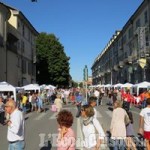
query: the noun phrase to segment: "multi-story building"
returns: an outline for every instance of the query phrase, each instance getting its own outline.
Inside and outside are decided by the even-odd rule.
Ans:
[[[14,8],[7,5],[1,3],[1,5],[5,6],[10,12],[10,19],[9,17],[7,27],[6,40],[5,55],[0,55],[1,58],[3,58],[3,62],[0,66],[5,68],[3,72],[0,72],[0,81],[6,81],[11,84],[16,86],[20,86],[31,83],[35,83],[36,81],[36,47],[35,43],[36,37],[39,34],[28,20],[23,14],[21,11],[17,10]]]
[[[141,82],[145,80],[150,82],[150,0],[144,0],[135,12],[130,18],[124,26],[121,31],[116,31],[116,32],[112,37],[105,48],[102,51],[97,57],[94,62],[91,69],[92,69],[93,84],[112,84],[130,82],[134,84],[137,83]]]
[[[7,54],[6,48],[7,34],[7,30],[8,20],[11,14],[10,10],[5,6],[1,3],[0,4],[0,81],[5,80],[6,80],[6,66],[7,64],[5,60],[6,60]]]

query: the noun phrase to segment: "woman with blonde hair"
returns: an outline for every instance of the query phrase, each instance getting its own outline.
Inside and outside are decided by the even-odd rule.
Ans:
[[[61,94],[57,94],[56,97],[55,101],[54,102],[55,106],[56,104],[57,112],[60,112],[61,108],[62,110],[62,105],[63,103],[61,98]]]
[[[92,106],[88,105],[84,105],[83,107],[82,105],[81,111],[81,115],[83,119],[83,126],[84,142],[84,150],[94,150],[99,149],[103,139],[104,139],[105,135],[105,134],[99,122],[95,116],[94,118],[94,110]]]
[[[118,100],[117,99],[114,103],[114,108],[112,116],[111,124],[110,129],[111,134],[111,138],[113,141],[113,150],[125,150],[125,147],[126,143],[125,145],[126,133],[126,126],[130,121],[128,116],[126,112],[122,107],[122,101]]]

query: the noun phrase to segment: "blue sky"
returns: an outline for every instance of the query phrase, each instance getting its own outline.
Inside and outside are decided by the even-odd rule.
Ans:
[[[37,3],[33,3],[29,0],[0,0],[0,1],[9,5],[16,8],[21,11],[36,29],[38,32],[42,32],[53,33],[57,36],[64,47],[66,54],[71,57],[70,62],[70,73],[74,81],[82,81],[83,77],[83,69],[85,65],[88,65],[89,75],[91,75],[91,67],[94,61],[97,56],[103,49],[106,45],[116,30],[120,30],[128,20],[142,2],[144,0],[37,0]]]

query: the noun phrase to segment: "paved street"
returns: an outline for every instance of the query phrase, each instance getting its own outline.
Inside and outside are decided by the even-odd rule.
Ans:
[[[55,136],[57,133],[57,128],[56,113],[51,112],[48,108],[51,106],[47,106],[47,111],[42,113],[33,112],[25,115],[25,123],[26,131],[25,129],[26,137],[26,146],[25,150],[51,150],[49,149],[54,150],[56,149],[55,145],[56,139],[55,141]],[[112,112],[106,104],[106,99],[103,99],[103,105],[96,108],[98,111],[98,119],[100,122],[104,130],[105,131],[109,130],[112,114]],[[76,142],[77,149],[83,149],[79,146],[83,144],[79,142],[82,141],[83,135],[82,137],[81,126],[81,118],[77,119],[75,116],[77,111],[75,106],[71,104],[67,106],[64,106],[64,109],[68,109],[69,110],[73,113],[74,117],[74,119],[73,128],[76,133],[77,139],[77,144]],[[4,126],[0,125],[0,149],[3,150],[7,150],[7,144],[8,146],[6,134],[7,136],[7,126]],[[138,108],[132,107],[131,109],[133,113],[134,121],[134,125],[135,133],[139,132],[138,131],[139,114],[140,110]],[[107,149],[106,147],[102,149]],[[53,145],[52,149],[51,145]]]

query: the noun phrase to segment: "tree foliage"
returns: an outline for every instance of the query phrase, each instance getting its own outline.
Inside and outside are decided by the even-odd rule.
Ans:
[[[59,86],[69,86],[70,78],[71,78],[69,72],[70,68],[69,67],[69,62],[70,58],[65,54],[64,49],[64,48],[61,43],[60,43],[58,38],[56,38],[54,34],[52,34],[40,33],[38,37],[36,42],[37,56],[38,61],[37,64],[37,80],[39,84],[51,84]]]

